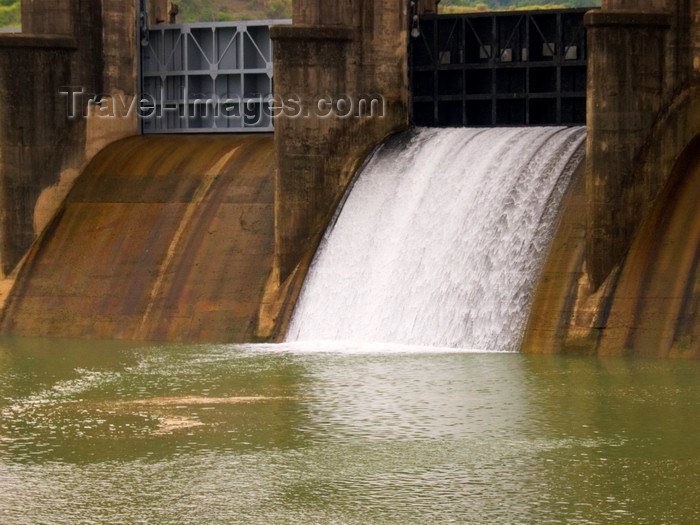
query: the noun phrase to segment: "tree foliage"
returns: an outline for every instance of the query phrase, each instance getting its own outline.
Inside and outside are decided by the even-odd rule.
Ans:
[[[21,26],[21,15],[20,0],[0,0],[0,27],[17,27]]]
[[[602,4],[600,0],[556,0],[552,1],[542,0],[442,0],[440,5],[445,12],[453,12],[463,10],[483,11],[490,10],[506,10],[528,8],[565,8],[588,7],[598,7]]]
[[[178,4],[180,11],[179,21],[184,22],[249,20],[275,18],[291,18],[292,0],[180,0]]]
[[[292,0],[179,0],[178,4],[180,9],[179,22],[247,20],[273,18],[291,18],[292,13]],[[542,0],[442,0],[441,5],[444,12],[473,11],[481,11],[498,9],[591,7],[600,6],[600,0],[556,0],[552,1]],[[0,0],[0,27],[19,27],[21,23],[21,17],[20,0]]]

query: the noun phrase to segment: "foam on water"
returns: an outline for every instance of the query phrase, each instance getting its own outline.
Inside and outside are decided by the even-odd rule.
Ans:
[[[327,353],[353,355],[416,354],[485,353],[483,350],[436,346],[432,345],[416,345],[400,343],[321,340],[305,340],[303,341],[290,341],[272,344],[259,343],[236,345],[234,350],[243,350],[247,353],[253,353],[257,352],[268,353],[311,354],[323,354]]]
[[[383,144],[358,176],[332,226],[327,231],[310,270],[289,327],[288,341],[338,341],[506,351],[518,350],[530,304],[532,291],[545,252],[549,245],[559,204],[573,173],[583,160],[585,128],[547,128],[455,129],[419,129],[397,136]]]

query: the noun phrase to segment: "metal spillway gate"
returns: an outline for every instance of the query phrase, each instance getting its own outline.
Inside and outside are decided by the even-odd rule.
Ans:
[[[554,10],[489,12],[451,15],[425,15],[412,19],[409,58],[412,122],[420,126],[485,126],[574,125],[586,123],[587,35],[582,21],[587,9]],[[140,93],[154,108],[140,119],[142,133],[240,132],[273,131],[271,110],[273,63],[270,27],[277,24],[290,24],[290,20],[255,21],[158,25],[141,28]]]
[[[140,118],[142,133],[251,132],[271,132],[273,127],[269,104],[273,94],[272,83],[272,47],[270,37],[270,26],[278,24],[289,24],[291,20],[265,20],[259,21],[156,25],[141,29],[140,78],[140,98],[154,109]]]
[[[586,9],[513,11],[444,15],[426,15],[412,19],[410,50],[410,81],[412,96],[412,120],[419,126],[500,126],[585,124],[586,115],[586,84],[587,66],[586,35],[583,20]]]

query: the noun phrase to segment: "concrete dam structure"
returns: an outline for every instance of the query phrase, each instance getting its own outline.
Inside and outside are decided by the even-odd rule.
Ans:
[[[532,49],[552,54],[555,91],[537,92],[537,78],[551,75],[540,70],[533,51],[522,52],[495,28],[487,57],[491,78],[526,79],[527,91],[510,100],[493,85],[488,95],[471,92],[483,83],[486,65],[445,63],[459,57],[460,43],[435,36],[431,61],[412,73],[450,79],[459,70],[461,119],[441,118],[458,100],[423,100],[409,90],[409,33],[413,25],[440,28],[435,2],[294,0],[293,24],[271,27],[272,64],[245,72],[231,61],[227,83],[241,75],[240,95],[249,96],[244,77],[274,73],[274,99],[305,111],[292,114],[285,109],[274,118],[274,134],[240,135],[156,136],[138,137],[139,117],[99,118],[100,93],[128,98],[138,92],[137,45],[142,45],[144,27],[135,32],[135,20],[164,20],[168,2],[92,2],[88,11],[76,0],[23,2],[23,35],[0,36],[0,111],[4,125],[0,132],[0,170],[3,207],[0,254],[7,298],[2,316],[3,332],[25,335],[231,342],[282,340],[319,243],[343,201],[358,169],[375,147],[419,118],[435,124],[467,123],[479,113],[479,96],[489,101],[487,125],[538,123],[534,111],[547,96],[556,102],[552,123],[576,123],[582,121],[582,67],[586,67],[586,160],[564,194],[551,246],[530,286],[531,310],[517,312],[525,328],[507,346],[529,352],[700,358],[697,279],[700,238],[694,207],[700,158],[700,5],[695,0],[609,0],[585,15],[586,40],[573,30],[552,38],[543,33]],[[90,118],[66,118],[67,97],[58,93],[63,86],[80,86],[79,106]],[[180,74],[186,85],[216,84],[218,74],[204,69]],[[155,65],[147,71],[154,83],[169,76]],[[357,114],[342,113],[350,101],[366,109]],[[310,111],[324,94],[327,112]],[[223,59],[212,43],[210,63]],[[467,22],[461,21],[461,36],[468,39]],[[43,22],[48,12],[56,22],[50,26]],[[585,48],[587,65],[577,62]],[[531,42],[524,32],[516,41]]]
[[[537,353],[567,352],[589,354],[692,358],[700,358],[700,345],[696,337],[695,302],[697,295],[694,255],[699,248],[691,226],[698,212],[686,199],[696,183],[700,126],[700,4],[696,1],[665,2],[661,1],[630,2],[609,0],[600,9],[586,14],[589,46],[587,135],[586,174],[573,187],[563,208],[561,224],[538,287],[522,350]]]
[[[20,335],[223,342],[252,340],[256,333],[256,319],[272,264],[274,245],[274,144],[270,135],[205,137],[188,135],[175,137],[148,136],[123,139],[100,152],[83,172],[58,215],[27,256],[22,275],[6,306],[2,330]]]

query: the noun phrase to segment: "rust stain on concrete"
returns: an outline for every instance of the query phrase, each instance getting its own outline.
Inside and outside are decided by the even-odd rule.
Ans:
[[[647,357],[700,358],[700,319],[698,315],[700,295],[700,216],[697,212],[697,204],[700,197],[700,135],[687,149],[676,165],[667,185],[633,243],[622,270],[613,298],[609,319],[598,352],[604,355],[631,355]]]
[[[528,353],[563,353],[620,356],[630,355],[653,358],[700,359],[700,216],[697,212],[697,204],[700,199],[700,136],[698,136],[678,159],[666,185],[640,229],[624,261],[596,291],[590,284],[584,256],[586,224],[584,187],[580,176],[564,201],[562,220],[536,291],[522,350]]]
[[[275,156],[272,135],[260,135],[132,137],[115,143],[99,153],[81,175],[59,213],[33,247],[8,300],[2,319],[2,331],[19,335],[177,341],[241,342],[253,339],[266,281],[272,270],[274,245],[274,184]]]

